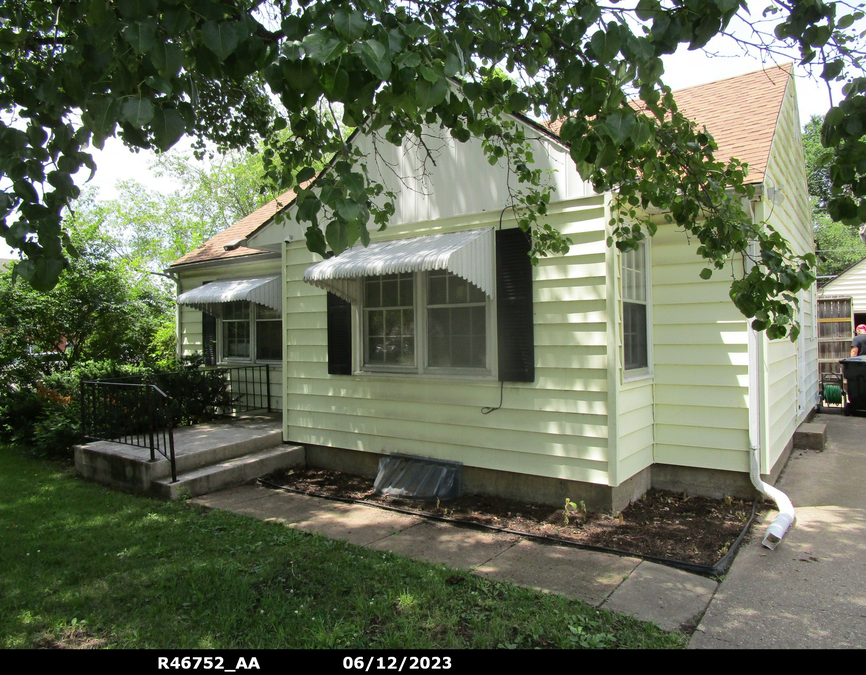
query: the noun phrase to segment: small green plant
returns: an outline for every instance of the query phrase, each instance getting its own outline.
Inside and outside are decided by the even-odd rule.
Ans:
[[[576,502],[571,501],[569,497],[565,499],[564,514],[564,524],[568,525],[570,521],[570,516],[575,517],[581,513],[585,515],[587,511],[585,503],[583,500]]]

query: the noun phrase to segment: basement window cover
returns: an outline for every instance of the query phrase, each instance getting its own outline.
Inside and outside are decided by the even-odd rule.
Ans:
[[[356,245],[336,256],[320,262],[308,268],[304,275],[304,281],[334,294],[354,304],[358,301],[356,279],[387,274],[440,270],[447,270],[477,286],[488,296],[493,298],[495,285],[494,258],[494,237],[492,229],[482,229],[372,243],[368,246]]]
[[[374,488],[377,493],[399,498],[425,501],[446,500],[462,496],[462,463],[394,454],[380,459],[378,474],[374,482]]]

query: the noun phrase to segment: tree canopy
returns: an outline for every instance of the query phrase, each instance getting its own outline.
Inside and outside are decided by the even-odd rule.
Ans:
[[[830,168],[831,163],[824,158],[832,158],[832,152],[828,153],[821,143],[821,132],[824,121],[823,116],[814,116],[805,126],[803,136],[807,181],[811,198],[811,212],[817,253],[819,273],[825,277],[839,274],[866,256],[866,244],[861,239],[858,226],[860,222],[850,223],[835,221],[831,219],[828,208],[834,194]]]
[[[103,200],[97,192],[86,187],[73,205],[78,220],[98,223],[101,232],[111,240],[114,255],[127,261],[139,269],[159,273],[176,260],[272,199],[275,195],[265,190],[261,154],[236,151],[217,155],[213,161],[193,161],[188,154],[172,151],[158,155],[150,168],[157,176],[170,179],[172,189],[165,191],[153,189],[136,180],[121,181],[116,184],[117,196]]]
[[[69,223],[70,238],[81,254],[70,261],[71,268],[49,292],[39,292],[27,284],[13,283],[11,272],[6,269],[0,277],[0,320],[4,329],[0,333],[0,369],[33,373],[44,365],[39,359],[48,359],[48,365],[57,364],[72,367],[84,361],[105,359],[137,364],[149,356],[151,343],[167,319],[173,332],[173,318],[170,312],[170,296],[149,277],[113,256],[114,243],[98,231],[99,223],[73,216]]]
[[[644,0],[629,5],[588,0],[436,0],[82,0],[78,1],[7,0],[0,7],[0,169],[0,233],[27,256],[15,270],[39,289],[53,286],[75,252],[61,226],[62,209],[79,194],[72,175],[96,168],[87,148],[117,133],[129,146],[167,150],[184,135],[221,148],[253,147],[263,138],[266,174],[278,189],[296,188],[298,220],[307,224],[308,248],[327,256],[369,239],[370,227],[384,227],[394,210],[392,198],[340,132],[346,125],[396,144],[419,137],[425,125],[437,125],[459,141],[480,138],[491,162],[505,161],[516,176],[512,201],[520,226],[533,232],[533,257],[564,251],[569,243],[544,221],[549,196],[520,126],[508,122],[510,113],[567,120],[560,130],[579,172],[597,191],[615,194],[614,240],[621,249],[631,249],[656,227],[645,213],[653,206],[701,241],[697,252],[706,259],[705,279],[734,255],[755,260],[731,286],[731,298],[756,328],[776,337],[796,334],[794,294],[813,283],[812,256],[797,257],[778,233],[750,221],[738,198],[749,193],[742,164],[713,158],[713,138],[680,114],[665,82],[661,57],[684,45],[699,50],[714,36],[727,34],[735,16],[755,21],[745,0]],[[816,0],[773,0],[764,12],[776,25],[771,35],[755,31],[754,42],[768,53],[787,46],[797,49],[802,63],[816,65],[825,80],[847,80],[845,99],[828,112],[822,132],[823,145],[838,148],[830,164],[832,191],[828,212],[845,222],[866,216],[866,142],[866,81],[860,69],[859,8]],[[750,254],[751,241],[758,241],[758,255]],[[326,163],[314,186],[307,184]],[[499,67],[509,78],[492,76]],[[628,103],[637,96],[640,110]]]

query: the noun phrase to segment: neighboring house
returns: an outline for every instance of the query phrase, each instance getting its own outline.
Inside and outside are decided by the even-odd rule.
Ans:
[[[854,317],[854,326],[866,323],[866,257],[850,267],[834,279],[822,287],[819,292],[821,297],[843,296],[852,298],[852,302]]]
[[[307,250],[302,230],[291,218],[272,219],[275,204],[263,208],[171,266],[180,275],[182,348],[186,353],[207,348],[202,335],[215,334],[217,360],[259,360],[259,306],[254,291],[258,283],[282,285],[282,397],[284,440],[305,445],[309,464],[372,474],[381,455],[397,453],[464,463],[464,488],[562,505],[566,497],[603,510],[619,510],[652,486],[714,495],[754,493],[749,480],[750,448],[758,448],[762,475],[777,473],[790,450],[794,430],[813,408],[817,394],[814,293],[802,296],[800,341],[771,341],[751,330],[728,296],[730,276],[717,272],[709,282],[698,278],[703,264],[684,235],[668,224],[634,254],[606,246],[611,196],[596,194],[577,174],[566,150],[552,133],[526,120],[520,120],[537,140],[536,160],[556,186],[547,220],[574,240],[568,254],[529,264],[525,240],[508,208],[505,168],[489,165],[477,142],[427,141],[437,158],[423,173],[415,150],[379,144],[375,157],[385,182],[398,194],[394,218],[366,249],[355,247],[325,262]],[[749,180],[757,186],[752,211],[775,226],[799,253],[814,251],[794,83],[788,68],[775,68],[677,92],[680,108],[712,131],[720,145],[719,157],[737,157],[751,165]],[[353,141],[373,158],[371,140],[360,136]],[[211,309],[215,320],[203,317],[195,308]],[[226,251],[230,240],[243,246]]]

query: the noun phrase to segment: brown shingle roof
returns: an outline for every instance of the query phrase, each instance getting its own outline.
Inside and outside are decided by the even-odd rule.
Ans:
[[[714,156],[724,160],[735,158],[749,165],[748,183],[762,183],[778,118],[791,71],[791,63],[672,92],[681,113],[711,133],[719,146]],[[565,118],[549,122],[547,126],[554,134],[558,134]]]
[[[791,73],[791,63],[684,89],[673,92],[680,111],[701,126],[705,126],[715,139],[719,147],[715,154],[720,159],[736,158],[749,165],[748,183],[762,182],[786,89]]]
[[[267,253],[260,250],[242,246],[227,251],[223,247],[230,242],[240,239],[244,239],[273,217],[277,212],[291,203],[294,198],[294,192],[290,190],[282,194],[210,239],[201,246],[191,251],[172,263],[171,267],[187,264]]]

